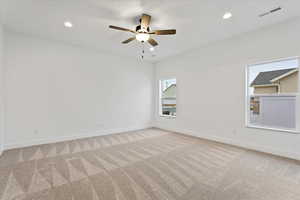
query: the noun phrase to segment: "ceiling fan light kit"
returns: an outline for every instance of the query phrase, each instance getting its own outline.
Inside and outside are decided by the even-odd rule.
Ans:
[[[145,42],[149,40],[150,39],[150,35],[147,33],[137,33],[136,36],[136,40],[140,41],[141,42]]]

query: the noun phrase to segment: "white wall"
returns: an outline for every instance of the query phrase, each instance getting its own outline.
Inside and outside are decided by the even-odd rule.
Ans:
[[[150,124],[153,116],[152,94],[153,88],[153,69],[151,64],[143,63],[133,59],[108,55],[95,51],[67,45],[57,42],[44,40],[6,31],[5,36],[5,98],[7,115],[5,122],[5,144],[6,148],[71,138],[77,135],[84,136],[97,135],[134,129],[143,128]],[[295,20],[290,22],[210,45],[158,63],[155,69],[156,80],[177,77],[177,119],[160,118],[156,109],[154,125],[158,127],[234,144],[268,152],[300,159],[300,135],[281,132],[246,128],[245,123],[245,65],[269,60],[300,55],[300,46],[298,42],[300,33],[300,20]],[[154,85],[157,90],[159,85]]]
[[[224,41],[221,41],[207,47],[188,52],[184,54],[166,60],[157,64],[156,69],[156,84],[159,79],[172,78],[177,77],[177,119],[160,118],[157,110],[155,124],[158,127],[233,144],[268,152],[300,159],[300,135],[282,132],[254,129],[245,127],[245,65],[252,64],[263,61],[300,55],[299,34],[300,36],[300,18],[286,23],[266,28],[266,29],[250,33]],[[300,113],[299,107],[297,112]],[[298,125],[300,117],[298,117]]]
[[[154,73],[152,64],[148,64],[133,58],[119,57],[104,54],[95,50],[90,50],[53,41],[49,41],[11,32],[5,32],[5,54],[6,82],[5,86],[6,92],[6,122],[5,147],[10,148],[14,147],[74,138],[73,136],[83,136],[98,135],[144,128],[150,125],[153,115],[153,81]]]
[[[0,156],[3,150],[4,134],[4,107],[3,90],[4,78],[3,71],[4,73],[3,64],[3,49],[4,51],[3,44],[3,28],[0,19]]]

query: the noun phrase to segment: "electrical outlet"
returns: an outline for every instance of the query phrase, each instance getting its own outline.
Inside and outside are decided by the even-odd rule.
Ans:
[[[36,129],[35,131],[34,129],[34,135],[38,135],[39,133],[40,132]]]
[[[95,125],[97,126],[95,127],[99,128],[103,128],[104,125],[101,123],[99,123]]]
[[[234,136],[235,135],[237,134],[237,130],[235,128],[233,131]]]

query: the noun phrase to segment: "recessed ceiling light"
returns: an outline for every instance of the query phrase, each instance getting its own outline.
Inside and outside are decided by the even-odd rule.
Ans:
[[[73,24],[71,22],[67,21],[65,23],[64,21],[64,26],[68,28],[69,28],[73,27]]]
[[[154,51],[155,50],[154,47],[150,47],[150,51]]]
[[[232,17],[232,13],[228,12],[227,12],[223,15],[223,19],[230,19]]]

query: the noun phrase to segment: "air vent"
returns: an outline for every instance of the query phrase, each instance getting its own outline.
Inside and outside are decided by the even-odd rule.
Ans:
[[[281,10],[283,9],[281,7],[277,7],[277,8],[271,10],[267,12],[260,14],[259,17],[264,17],[268,15],[272,14]]]

